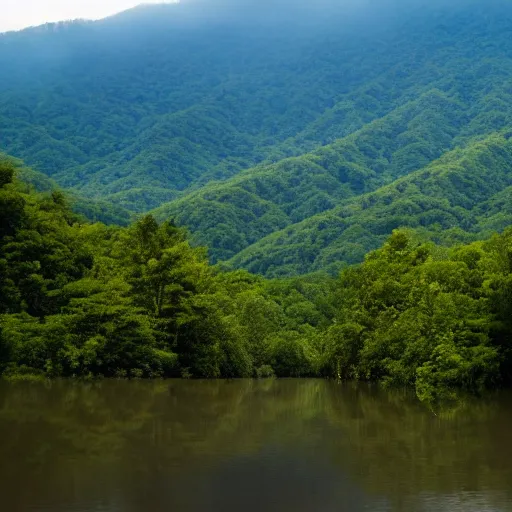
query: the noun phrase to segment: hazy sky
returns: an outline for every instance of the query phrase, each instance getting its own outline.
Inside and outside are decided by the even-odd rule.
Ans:
[[[116,13],[143,3],[164,3],[165,0],[0,0],[0,32],[11,30],[16,30],[30,26],[44,24],[42,23],[81,18],[92,19],[99,19]]]

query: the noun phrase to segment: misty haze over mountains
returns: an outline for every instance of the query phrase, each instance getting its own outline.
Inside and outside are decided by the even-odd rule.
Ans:
[[[410,226],[443,243],[474,240],[508,224],[507,210],[500,207],[511,185],[509,169],[495,162],[501,151],[507,151],[507,130],[512,127],[512,59],[511,27],[512,9],[507,1],[461,0],[457,2],[388,0],[293,2],[289,0],[184,0],[178,4],[143,5],[101,21],[62,23],[0,36],[0,68],[6,78],[0,82],[0,150],[15,157],[45,175],[60,186],[89,201],[96,201],[113,210],[106,220],[122,222],[150,210],[160,219],[173,218],[191,231],[195,243],[208,245],[212,259],[274,276],[337,268],[360,261],[367,251],[378,246],[395,227]],[[465,190],[475,178],[462,177],[481,158],[499,186],[465,197]],[[422,180],[430,180],[434,169],[457,174],[448,180],[455,188],[424,186]],[[380,205],[370,218],[372,203]]]

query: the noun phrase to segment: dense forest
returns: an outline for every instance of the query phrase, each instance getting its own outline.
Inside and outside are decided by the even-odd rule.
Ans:
[[[142,6],[101,21],[50,24],[0,36],[0,68],[9,79],[0,81],[0,150],[17,158],[0,155],[0,374],[9,379],[125,377],[149,378],[323,377],[413,387],[421,400],[432,402],[512,383],[512,110],[511,7],[506,1],[410,2],[403,0],[301,3],[287,1],[186,0],[178,4]]]
[[[512,189],[512,142],[508,130],[447,153],[423,169],[413,172],[375,191],[346,200],[342,200],[332,209],[271,234],[237,254],[230,263],[272,276],[300,274],[313,270],[337,270],[344,266],[362,261],[366,253],[382,244],[393,230],[400,227],[410,227],[422,232],[424,236],[444,245],[472,241],[490,236],[493,232],[500,231],[512,224],[512,204],[510,200]]]
[[[512,120],[510,81],[512,70],[509,30],[512,14],[509,3],[502,0],[433,1],[373,0],[357,3],[325,0],[308,4],[279,0],[269,2],[214,0],[187,0],[177,4],[140,7],[101,21],[52,24],[0,36],[0,66],[9,79],[0,83],[0,149],[21,159],[75,195],[74,210],[105,223],[129,225],[135,214],[151,212],[160,223],[171,219],[189,230],[192,244],[209,247],[209,261],[274,277],[328,270],[334,274],[346,265],[362,261],[366,253],[379,247],[397,226],[419,228],[439,244],[466,243],[486,237],[510,224],[507,211],[499,213],[510,194],[507,167],[496,144],[506,147]],[[473,199],[470,180],[479,169],[499,177]],[[431,187],[426,176],[451,171],[451,189]]]
[[[127,227],[90,223],[69,208],[65,194],[54,190],[41,193],[16,178],[16,165],[6,158],[0,163],[0,370],[6,378],[91,377],[297,377],[314,376],[382,382],[390,385],[413,386],[422,400],[452,398],[460,391],[478,392],[509,382],[512,374],[512,228],[485,241],[445,249],[411,231],[397,229],[381,248],[367,255],[363,264],[343,270],[339,279],[320,274],[270,281],[242,270],[224,271],[208,263],[205,250],[190,245],[185,231],[168,221],[160,224],[149,214]]]

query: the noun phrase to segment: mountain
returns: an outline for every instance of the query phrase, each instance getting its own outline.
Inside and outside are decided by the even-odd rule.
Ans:
[[[332,267],[335,271],[345,264],[361,262],[366,253],[379,247],[394,229],[404,226],[414,228],[435,241],[451,244],[485,237],[512,224],[512,209],[509,200],[512,189],[512,132],[501,135],[495,134],[484,140],[446,154],[431,164],[373,192],[340,203],[337,207],[272,234],[237,254],[233,259],[232,265],[273,276],[301,273]]]
[[[366,252],[379,246],[396,226],[419,229],[424,237],[447,244],[483,237],[509,224],[510,175],[508,134],[512,126],[512,43],[509,36],[512,8],[505,0],[460,0],[456,2],[388,0],[298,2],[277,1],[186,0],[178,4],[143,6],[101,21],[52,24],[0,36],[0,66],[7,79],[0,82],[0,150],[24,160],[74,197],[76,210],[98,221],[125,223],[133,216],[151,210],[158,220],[171,219],[190,230],[194,244],[208,245],[212,261],[276,276],[336,269],[362,260]]]
[[[156,217],[162,219],[173,217],[180,224],[188,226],[196,235],[196,242],[206,244],[215,260],[229,259],[247,246],[275,231],[332,208],[344,200],[373,190],[429,163],[451,146],[461,124],[467,116],[462,105],[438,91],[432,91],[394,111],[383,118],[374,121],[349,136],[308,154],[282,160],[274,164],[264,165],[241,172],[234,177],[221,183],[211,183],[155,210]]]
[[[0,41],[0,64],[9,80],[0,84],[0,124],[3,151],[22,158],[30,165],[55,178],[62,186],[76,188],[86,195],[105,197],[138,211],[161,204],[205,174],[231,175],[270,156],[277,144],[302,132],[334,103],[337,97],[382,71],[384,63],[367,71],[355,69],[360,56],[357,44],[347,34],[326,45],[326,37],[312,26],[297,34],[295,24],[271,27],[254,22],[246,29],[235,20],[226,29],[224,20],[190,19],[195,8],[180,4],[141,8],[101,22],[52,25],[3,36]],[[340,67],[336,54],[340,45],[346,55],[344,65]],[[353,120],[358,127],[370,117],[366,113],[361,121]]]

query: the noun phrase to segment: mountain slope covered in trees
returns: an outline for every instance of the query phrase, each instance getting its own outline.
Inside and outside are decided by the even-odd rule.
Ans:
[[[51,26],[5,35],[0,40],[0,63],[11,80],[0,87],[0,113],[3,149],[53,177],[63,186],[76,187],[91,195],[108,195],[136,210],[145,209],[165,201],[206,173],[231,174],[269,156],[277,143],[297,135],[335,103],[338,96],[379,73],[376,67],[357,71],[350,61],[359,60],[359,50],[348,34],[321,53],[325,41],[313,27],[302,34],[286,24],[278,30],[252,23],[241,28],[236,20],[227,30],[222,21],[187,21],[190,6],[168,5],[155,8],[140,9],[102,22]],[[344,47],[346,65],[340,68],[336,50],[339,45]],[[362,121],[353,120],[358,127],[372,115],[365,107]]]
[[[96,221],[111,225],[112,224],[123,226],[129,224],[133,216],[132,212],[122,207],[105,200],[92,198],[86,198],[69,191],[64,192],[57,184],[54,180],[39,172],[27,167],[19,160],[4,154],[0,153],[0,163],[14,165],[17,169],[17,175],[24,187],[37,192],[54,192],[63,195],[74,212],[94,222]]]
[[[50,182],[27,170],[25,179],[43,189],[65,188],[77,212],[93,220],[126,225],[136,216],[150,211],[159,222],[172,221],[190,230],[192,243],[208,247],[210,260],[273,276],[291,276],[319,270],[334,271],[362,260],[366,252],[380,246],[396,227],[418,228],[423,238],[446,244],[472,241],[505,228],[509,222],[510,177],[508,132],[512,127],[512,44],[509,36],[512,8],[505,0],[418,1],[392,0],[298,2],[274,1],[185,0],[179,4],[140,7],[98,22],[61,23],[0,35],[0,67],[8,79],[0,82],[0,148],[51,178]]]
[[[179,224],[187,226],[195,235],[197,242],[208,246],[214,260],[225,260],[270,233],[332,208],[344,200],[375,190],[381,186],[422,167],[440,156],[451,146],[466,115],[462,106],[439,91],[432,91],[348,136],[308,154],[279,161],[275,164],[263,165],[243,172],[224,182],[210,184],[154,211],[156,217],[162,219],[173,217]]]
[[[512,184],[512,135],[508,133],[497,134],[446,154],[429,165],[373,192],[342,202],[336,207],[272,234],[239,253],[232,261],[234,265],[270,275],[294,274],[329,268],[338,269],[343,266],[360,262],[368,251],[377,249],[394,229],[401,227],[416,228],[424,237],[448,244],[484,238],[496,231],[500,231],[512,223],[511,206],[508,201]]]

